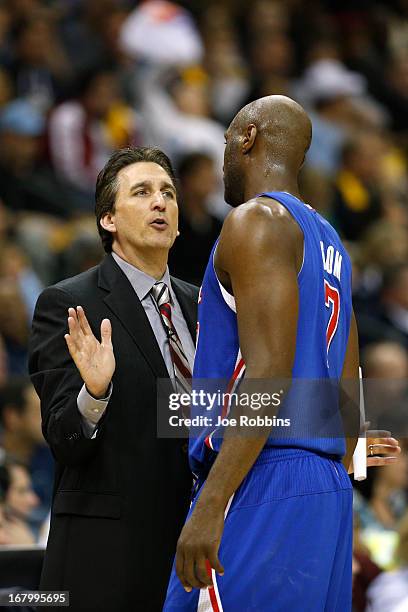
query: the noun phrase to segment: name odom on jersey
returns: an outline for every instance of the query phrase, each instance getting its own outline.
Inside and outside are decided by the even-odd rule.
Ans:
[[[323,263],[324,270],[329,274],[333,274],[340,282],[341,279],[342,254],[331,245],[326,248],[322,241],[320,241],[320,245]]]

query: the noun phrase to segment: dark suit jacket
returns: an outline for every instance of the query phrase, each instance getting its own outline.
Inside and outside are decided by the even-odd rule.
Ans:
[[[156,431],[156,379],[168,377],[164,361],[145,312],[128,280],[111,256],[107,256],[99,266],[47,289],[41,294],[36,307],[30,344],[29,368],[33,383],[41,399],[43,431],[57,462],[50,535],[41,582],[41,589],[69,590],[71,594],[71,610],[112,612],[142,610],[161,610],[177,540],[187,510],[191,484],[185,441],[158,439]],[[65,344],[64,335],[67,330],[67,308],[78,305],[83,307],[96,337],[100,338],[100,324],[103,318],[111,319],[116,368],[113,378],[113,394],[94,440],[84,436],[77,400],[82,381]],[[172,283],[193,339],[196,325],[197,288],[172,277]]]

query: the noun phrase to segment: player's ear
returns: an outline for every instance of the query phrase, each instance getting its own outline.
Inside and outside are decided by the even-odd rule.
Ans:
[[[257,134],[257,129],[255,125],[253,124],[249,124],[246,129],[245,131],[242,148],[244,154],[248,154],[251,150],[255,142]]]
[[[102,216],[99,223],[103,229],[112,233],[116,232],[116,226],[114,220],[114,216],[112,212],[109,212]]]

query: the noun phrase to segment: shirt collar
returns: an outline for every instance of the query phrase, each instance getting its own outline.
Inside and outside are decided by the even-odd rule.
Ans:
[[[151,276],[124,260],[118,255],[112,251],[112,256],[127,277],[139,299],[141,301],[149,295],[153,285],[159,282],[164,282],[169,288],[172,295],[170,276],[169,271],[167,266],[164,274],[161,279],[158,280]]]

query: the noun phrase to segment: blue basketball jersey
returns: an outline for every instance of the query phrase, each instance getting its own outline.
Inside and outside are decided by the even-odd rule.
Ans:
[[[342,373],[349,333],[352,308],[351,293],[351,261],[337,233],[330,224],[311,207],[289,193],[283,192],[261,193],[259,197],[268,197],[281,203],[296,220],[304,235],[304,254],[302,267],[298,275],[299,307],[295,357],[292,374],[293,379],[314,380],[330,379],[339,380]],[[193,379],[225,379],[229,381],[226,391],[233,392],[245,372],[245,364],[240,351],[235,300],[221,285],[215,273],[214,258],[217,242],[211,253],[200,292],[198,311],[198,333]],[[199,474],[207,471],[222,443],[222,438],[213,427],[204,427],[199,435],[190,435],[190,464],[193,472]],[[343,456],[345,452],[345,441],[343,437],[310,436],[299,439],[268,439],[266,446],[296,447],[327,455]],[[305,401],[301,407],[305,412],[302,419],[313,418],[314,403]],[[265,290],[273,290],[267,279],[265,279]]]

